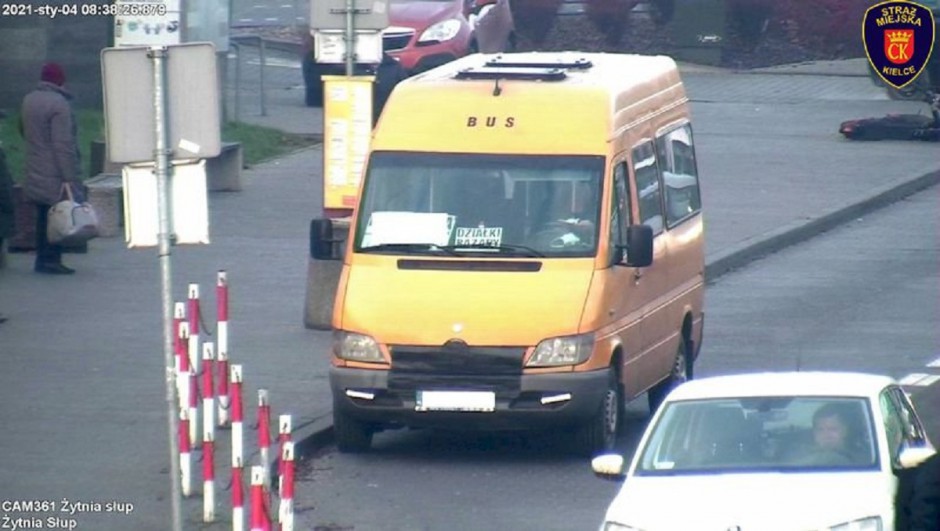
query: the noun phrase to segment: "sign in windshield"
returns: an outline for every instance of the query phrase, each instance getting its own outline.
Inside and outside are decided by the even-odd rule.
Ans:
[[[442,253],[442,248],[463,253],[517,254],[523,249],[527,256],[562,257],[588,257],[596,254],[604,160],[601,156],[551,156],[444,154],[375,152],[370,160],[356,231],[355,248],[356,252],[384,252],[416,254]]]

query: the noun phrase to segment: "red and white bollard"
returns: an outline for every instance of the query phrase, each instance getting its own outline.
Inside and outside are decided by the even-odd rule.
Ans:
[[[190,446],[196,446],[199,440],[198,437],[199,430],[198,421],[198,398],[199,394],[198,385],[198,374],[196,358],[199,355],[188,349],[198,348],[198,340],[195,344],[192,340],[191,326],[186,323],[182,323],[189,329],[189,340],[187,348],[188,352],[183,356],[186,360],[181,360],[181,371],[184,367],[189,377],[184,377],[188,382],[187,400],[189,424],[189,440]]]
[[[279,416],[279,435],[278,439],[279,443],[278,454],[278,475],[279,479],[278,490],[279,496],[283,496],[283,487],[284,465],[283,454],[285,445],[291,441],[292,422],[291,416],[287,414]]]
[[[220,379],[218,394],[218,426],[225,427],[229,425],[229,405],[230,401],[228,387],[228,310],[229,302],[227,272],[219,271],[217,275],[216,293],[217,307],[217,362]]]
[[[191,384],[192,374],[189,365],[189,353],[183,350],[179,358],[180,366],[177,383],[179,394],[179,417],[180,421],[178,427],[179,432],[180,466],[182,492],[184,496],[189,496],[191,492],[191,453],[192,441],[191,437],[192,427],[191,412],[190,408],[192,388]],[[181,344],[188,344],[188,323],[182,321],[179,325]]]
[[[271,443],[270,420],[270,408],[267,390],[262,389],[258,391],[258,424],[258,443],[261,465],[264,469],[264,483],[266,490],[270,491],[270,447]]]
[[[175,375],[177,392],[177,396],[181,397],[182,390],[179,388],[180,382],[180,377],[181,357],[185,351],[183,347],[184,341],[188,341],[188,337],[184,340],[182,333],[182,325],[185,321],[185,304],[177,301],[174,306],[173,331],[174,336],[173,343],[173,349],[175,357]],[[180,401],[180,407],[184,404]]]
[[[180,477],[182,493],[186,497],[190,496],[192,491],[191,470],[191,451],[189,437],[189,427],[188,408],[183,407],[179,411],[180,418],[179,420],[178,433],[180,453]]]
[[[235,364],[231,366],[231,406],[232,420],[231,424],[232,440],[232,481],[233,531],[244,531],[244,503],[243,472],[244,461],[243,454],[243,416],[242,393],[242,365]]]
[[[193,389],[191,400],[191,410],[190,414],[191,426],[191,444],[195,446],[198,440],[198,403],[197,399],[198,393],[198,371],[200,355],[200,318],[199,285],[191,282],[188,288],[187,315],[189,326],[189,346],[190,366],[194,376],[191,382]]]
[[[199,352],[198,348],[200,333],[200,315],[199,292],[199,285],[191,282],[188,287],[187,314],[190,330],[190,345],[191,365],[195,365],[198,361],[197,357]]]
[[[243,465],[239,459],[237,462],[233,455],[232,478],[232,527],[233,531],[244,531],[244,500],[243,471]]]
[[[278,520],[280,525],[280,531],[293,531],[294,525],[294,513],[293,509],[294,487],[294,443],[288,440],[284,445],[281,453],[280,460],[283,464],[283,470],[281,484],[281,489]]]
[[[267,510],[264,475],[264,467],[260,466],[253,466],[251,469],[251,492],[250,496],[251,500],[250,531],[270,531],[271,527],[270,520],[268,517]]]
[[[178,365],[177,376],[177,387],[180,409],[188,409],[190,402],[189,396],[191,388],[189,380],[191,376],[190,364],[188,350],[189,326],[187,322],[181,321],[178,326],[179,349],[176,361]]]
[[[215,409],[213,377],[214,367],[214,343],[208,342],[203,345],[203,368],[202,372],[203,408],[203,456],[203,482],[204,522],[213,522],[215,518],[215,482],[214,459],[215,422],[214,413]]]

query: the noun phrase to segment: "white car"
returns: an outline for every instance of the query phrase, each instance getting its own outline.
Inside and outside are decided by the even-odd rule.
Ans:
[[[894,498],[897,486],[896,469],[913,467],[935,452],[907,395],[895,380],[884,376],[839,372],[789,372],[721,376],[686,382],[672,391],[653,416],[626,472],[622,455],[598,455],[591,463],[596,476],[625,481],[607,511],[601,531],[776,531],[853,531],[894,529]]]

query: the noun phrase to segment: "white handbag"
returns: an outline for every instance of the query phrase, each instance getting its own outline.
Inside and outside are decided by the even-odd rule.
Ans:
[[[63,199],[51,207],[48,214],[47,235],[48,241],[53,244],[70,246],[82,244],[99,235],[99,222],[95,211],[89,203],[75,201],[71,188],[68,184],[63,184]]]

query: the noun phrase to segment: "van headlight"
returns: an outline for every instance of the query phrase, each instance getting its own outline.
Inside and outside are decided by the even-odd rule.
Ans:
[[[432,25],[425,30],[418,39],[418,43],[431,42],[435,41],[440,42],[447,41],[454,38],[460,30],[461,24],[458,19],[449,19]]]
[[[333,337],[333,352],[337,357],[345,360],[362,362],[383,363],[385,362],[378,344],[372,337],[365,335],[356,333],[341,331],[335,331]]]
[[[552,367],[579,364],[587,360],[593,351],[594,339],[594,333],[551,338],[542,341],[537,345],[533,354],[526,363],[526,367]]]
[[[827,531],[883,531],[883,523],[881,517],[876,516],[872,516],[835,525],[828,528]]]

